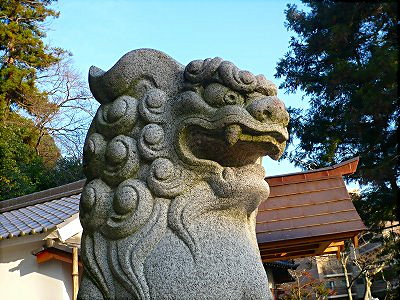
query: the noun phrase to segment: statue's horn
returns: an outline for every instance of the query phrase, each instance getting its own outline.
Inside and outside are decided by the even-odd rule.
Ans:
[[[128,95],[135,96],[135,84],[142,79],[146,79],[152,82],[157,88],[161,89],[170,96],[175,94],[183,87],[183,73],[184,67],[165,53],[151,49],[138,49],[125,54],[110,70],[106,72],[96,67],[92,66],[89,71],[89,85],[92,93],[97,100],[102,104],[110,102],[122,95]]]
[[[92,93],[95,98],[96,99],[101,103],[105,103],[110,101],[113,99],[110,99],[109,101],[105,100],[109,97],[104,93],[106,89],[98,88],[98,86],[101,86],[102,77],[106,72],[101,69],[96,67],[97,66],[91,66],[89,70],[89,85]]]

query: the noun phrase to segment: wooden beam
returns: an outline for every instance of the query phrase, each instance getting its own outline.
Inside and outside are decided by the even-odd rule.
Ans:
[[[300,257],[312,256],[314,254],[314,250],[301,250],[303,251],[299,251],[290,253],[279,253],[270,255],[262,256],[262,260],[263,262],[279,260],[283,260],[295,258]]]
[[[54,255],[53,254],[46,251],[45,251],[38,253],[36,256],[37,263],[43,263],[48,261],[54,258]]]
[[[323,254],[328,247],[332,244],[330,241],[325,241],[327,242],[321,242],[319,245],[318,250],[317,248],[315,252],[316,254],[317,255]]]
[[[327,254],[335,254],[339,256],[341,251],[343,251],[344,241],[338,241],[332,242],[326,241],[328,242],[322,242],[319,244],[312,244],[312,248],[310,244],[293,245],[285,249],[283,248],[275,249],[279,251],[274,251],[274,249],[260,249],[260,252],[263,262],[274,261],[282,259],[283,260],[311,256],[317,256]]]
[[[309,237],[290,240],[281,241],[273,242],[275,241],[264,243],[259,240],[258,243],[260,249],[264,249],[280,247],[285,247],[293,245],[301,245],[318,242],[340,242],[347,239],[350,239],[357,235],[357,234],[362,231],[359,230],[355,231],[335,234],[325,235],[314,237]]]
[[[79,287],[79,279],[78,260],[78,249],[77,247],[73,247],[72,250],[72,272],[73,290],[73,300],[77,300],[78,291]]]
[[[37,254],[36,257],[37,263],[42,263],[46,262],[50,260],[57,260],[71,264],[72,264],[73,260],[72,258],[72,254],[64,251],[59,250],[55,249],[49,248]],[[82,261],[78,261],[78,263],[79,267],[83,267]]]
[[[336,252],[340,251],[340,247],[335,246],[333,247],[329,247],[324,250],[323,253],[323,254],[338,253]]]
[[[295,245],[284,247],[264,249],[261,248],[260,251],[261,255],[265,255],[279,253],[286,252],[290,252],[302,250],[317,249],[320,244],[316,243],[312,243],[311,245],[310,243],[308,244]],[[327,242],[326,245],[327,247],[329,244],[329,242]]]
[[[300,254],[284,256],[270,257],[266,258],[262,258],[262,262],[271,262],[281,260],[287,260],[291,259],[302,258],[306,257],[313,256],[312,253],[307,253],[305,254]]]
[[[357,235],[353,237],[352,240],[353,243],[355,248],[358,248],[359,244],[359,242],[358,235]]]
[[[340,255],[341,253],[340,248],[339,248],[336,253],[336,256],[339,261],[340,259]]]
[[[330,247],[333,246],[331,247],[338,246],[344,246],[344,241],[340,241],[338,242],[333,242],[329,245]]]

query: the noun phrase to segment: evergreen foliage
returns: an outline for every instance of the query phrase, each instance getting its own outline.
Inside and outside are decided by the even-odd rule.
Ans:
[[[60,159],[60,152],[52,136],[43,128],[43,124],[52,116],[56,115],[61,107],[51,100],[51,93],[40,87],[39,80],[49,76],[48,70],[57,66],[68,53],[62,49],[49,47],[42,41],[46,34],[47,26],[46,22],[48,18],[57,18],[59,13],[49,7],[54,0],[0,0],[0,200],[22,195],[82,178],[82,171],[76,167],[81,163],[79,159],[68,162],[64,159]],[[74,174],[62,169],[69,165]]]
[[[43,183],[41,189],[45,189],[57,186],[59,186],[85,178],[85,175],[83,174],[82,161],[81,159],[72,157],[63,157],[58,159],[54,167],[51,171],[46,173],[46,179]]]
[[[359,182],[362,188],[361,198],[355,203],[366,225],[380,225],[387,221],[398,220],[399,213],[396,209],[399,186],[399,169],[397,131],[399,119],[398,88],[398,5],[396,1],[380,2],[340,2],[328,0],[320,1],[303,0],[310,10],[304,11],[299,9],[294,5],[288,5],[286,12],[288,30],[292,30],[296,35],[291,38],[288,52],[278,63],[276,77],[285,77],[281,87],[292,93],[299,89],[303,90],[310,100],[310,107],[307,111],[291,108],[291,132],[300,142],[293,153],[287,156],[299,166],[311,165],[315,168],[328,166],[360,155],[360,161],[357,172],[350,178]]]
[[[5,119],[9,113],[19,108],[24,108],[29,114],[35,114],[38,107],[52,106],[47,97],[46,92],[41,91],[36,87],[36,83],[38,72],[42,71],[57,62],[64,50],[57,48],[50,48],[44,44],[43,39],[46,35],[44,31],[44,22],[47,17],[58,17],[58,13],[46,6],[51,5],[51,0],[34,1],[26,0],[0,0],[1,13],[0,32],[0,52],[1,56],[0,69],[0,116]]]
[[[43,175],[46,171],[46,168],[41,157],[37,155],[35,150],[32,146],[32,124],[29,124],[28,120],[24,120],[20,117],[20,121],[25,121],[27,126],[14,126],[1,124],[0,129],[0,200],[6,199],[34,192],[38,190]]]

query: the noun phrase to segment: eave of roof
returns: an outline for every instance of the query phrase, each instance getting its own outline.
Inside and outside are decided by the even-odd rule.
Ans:
[[[359,160],[359,156],[354,158],[335,165],[328,167],[300,172],[269,176],[265,178],[271,187],[272,186],[282,184],[286,184],[315,179],[318,179],[326,177],[339,176],[351,175],[356,171]]]
[[[308,256],[314,256],[341,250],[340,244],[345,240],[354,238],[357,234],[366,229],[351,200],[343,180],[342,176],[354,173],[358,163],[358,158],[356,158],[331,167],[305,172],[276,176],[266,178],[271,190],[270,197],[260,205],[257,220],[256,232],[262,258],[264,262]]]
[[[287,261],[275,260],[277,261],[270,262],[266,262],[262,264],[266,267],[272,267],[286,269],[290,269],[294,270],[300,265],[293,262]]]
[[[46,232],[52,230],[75,214],[79,213],[79,208],[80,194],[85,181],[83,180],[48,190],[16,198],[0,202],[2,206],[0,212],[0,240],[22,236],[36,234]]]
[[[0,201],[0,213],[11,211],[21,208],[50,201],[56,199],[60,199],[60,198],[78,194],[82,191],[84,184],[86,180],[84,179],[57,187],[42,191],[10,199],[6,200]]]

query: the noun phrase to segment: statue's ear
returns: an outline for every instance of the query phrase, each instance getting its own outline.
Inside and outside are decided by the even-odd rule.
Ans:
[[[172,96],[178,93],[181,89],[183,85],[183,73],[184,67],[165,53],[151,49],[138,49],[125,54],[110,70],[106,72],[96,67],[92,66],[89,71],[89,83],[91,91],[95,98],[102,104],[111,102],[116,98],[122,95],[129,95],[139,99],[147,89],[153,87],[163,90],[167,95]]]

